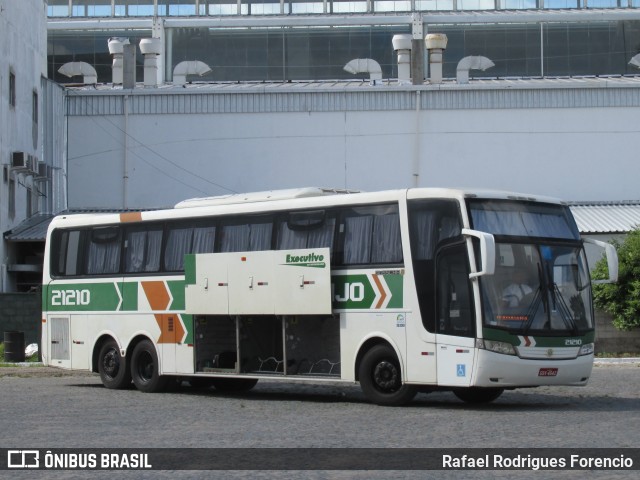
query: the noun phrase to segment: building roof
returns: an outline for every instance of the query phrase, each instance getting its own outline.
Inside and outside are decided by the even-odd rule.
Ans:
[[[40,242],[45,240],[48,227],[54,215],[50,214],[37,214],[30,217],[11,230],[4,233],[4,236],[7,241],[14,242]]]
[[[640,200],[634,201],[602,202],[573,202],[569,205],[576,220],[579,230],[582,234],[597,233],[626,233],[640,227]]]
[[[91,208],[93,209],[79,209],[67,210],[54,214],[35,214],[30,217],[11,230],[4,232],[4,237],[6,241],[13,242],[45,242],[47,233],[49,225],[55,216],[61,215],[72,214],[103,213],[115,213],[138,212],[142,209],[111,209],[107,208],[101,209]],[[153,209],[144,209],[148,211]]]

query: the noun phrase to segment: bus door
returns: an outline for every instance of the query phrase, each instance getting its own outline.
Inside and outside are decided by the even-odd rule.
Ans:
[[[459,243],[441,248],[437,253],[436,266],[436,347],[437,379],[438,385],[455,386],[469,386],[473,369],[475,337],[475,320],[472,287],[469,277],[469,258],[467,252],[466,243]]]
[[[71,368],[70,328],[70,319],[69,315],[53,314],[55,315],[49,315],[48,320],[49,338],[50,342],[49,347],[49,364],[53,366],[58,366],[64,368]]]

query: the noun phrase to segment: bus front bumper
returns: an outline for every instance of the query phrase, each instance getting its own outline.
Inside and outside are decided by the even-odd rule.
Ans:
[[[551,385],[583,386],[587,384],[592,370],[594,358],[593,354],[581,356],[573,359],[536,360],[524,359],[514,355],[504,355],[480,349],[478,353],[475,374],[472,380],[472,386],[505,388],[518,387],[527,387]]]

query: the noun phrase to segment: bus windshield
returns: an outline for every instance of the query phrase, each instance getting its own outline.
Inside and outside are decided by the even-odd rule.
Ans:
[[[554,335],[583,334],[594,327],[591,304],[591,288],[584,253],[581,247],[561,245],[521,243],[496,243],[497,262],[495,275],[482,277],[481,284],[483,295],[484,325],[490,327],[499,327],[525,335],[530,333]]]
[[[552,335],[581,334],[593,328],[590,279],[578,229],[567,207],[562,205],[496,200],[471,200],[469,205],[474,228],[491,233],[496,236],[496,269],[494,275],[483,277],[481,283],[485,326],[502,328],[524,335],[531,333]]]
[[[580,240],[580,234],[568,207],[557,204],[546,204],[505,200],[471,200],[469,204],[472,222],[475,229],[497,235],[524,237],[535,237],[561,239]]]

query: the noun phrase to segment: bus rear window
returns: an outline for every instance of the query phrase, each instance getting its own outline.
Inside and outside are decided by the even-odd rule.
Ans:
[[[54,276],[73,276],[79,274],[79,268],[78,255],[81,236],[81,231],[77,230],[55,230],[52,235],[51,266],[50,264],[51,271]]]

